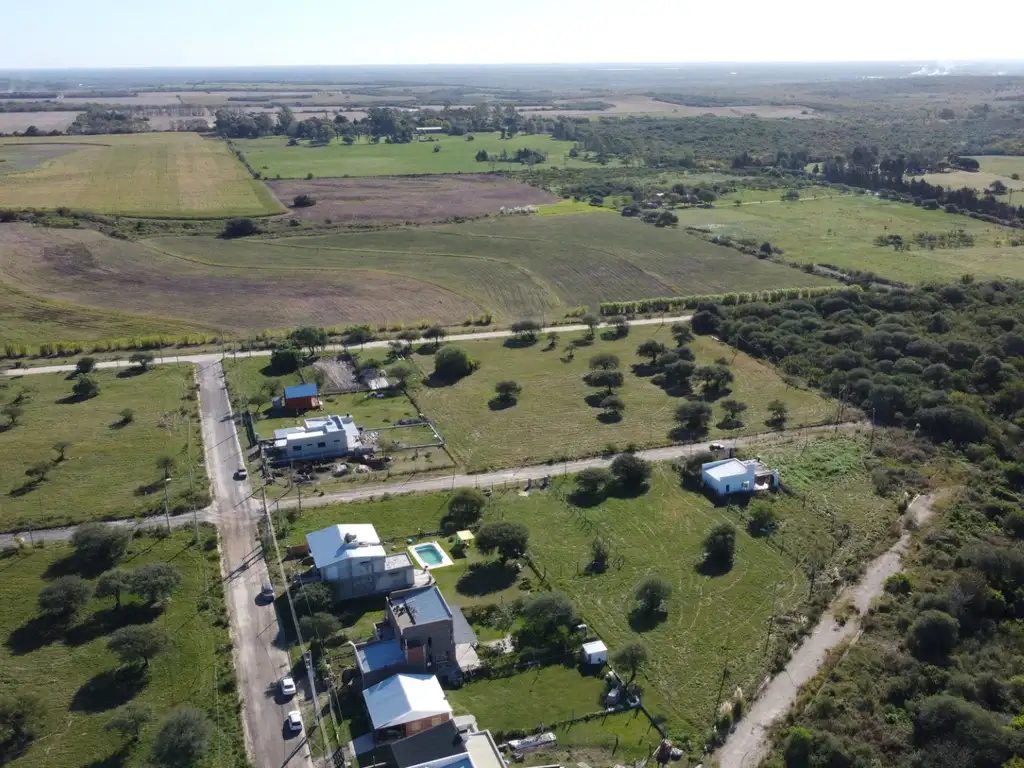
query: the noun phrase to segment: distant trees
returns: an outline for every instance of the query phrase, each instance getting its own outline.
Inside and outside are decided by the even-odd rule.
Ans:
[[[225,224],[221,234],[222,239],[231,239],[251,236],[262,233],[262,230],[256,222],[256,221],[250,218],[234,218],[228,220]]]
[[[293,207],[300,208],[316,206],[316,199],[312,196],[308,194],[301,194],[293,197]]]
[[[434,358],[434,374],[441,382],[453,383],[469,375],[474,371],[476,366],[464,349],[453,346],[446,346],[435,353]]]
[[[529,531],[522,523],[503,521],[488,522],[480,528],[476,536],[476,545],[478,550],[485,554],[497,553],[499,561],[503,564],[509,560],[521,557],[526,551],[529,538]]]

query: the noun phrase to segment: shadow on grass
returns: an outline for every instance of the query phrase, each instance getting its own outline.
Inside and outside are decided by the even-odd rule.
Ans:
[[[71,394],[65,397],[57,399],[54,403],[61,404],[75,404],[88,401],[97,395],[85,396]]]
[[[513,398],[507,398],[495,397],[488,401],[488,406],[491,411],[500,411],[505,410],[514,406],[517,404],[517,400]]]
[[[656,628],[667,619],[667,613],[664,611],[646,611],[637,606],[631,611],[628,622],[630,627],[634,632],[641,633],[650,631]]]
[[[128,744],[124,744],[111,754],[103,758],[98,758],[82,766],[82,768],[123,768],[131,754],[131,746]]]
[[[527,348],[536,345],[538,341],[536,337],[525,337],[514,336],[504,339],[503,346],[510,349],[518,349]]]
[[[75,711],[94,713],[106,711],[126,704],[142,691],[149,679],[143,669],[136,667],[124,667],[99,673],[84,684],[73,696],[69,709]]]
[[[716,577],[724,575],[731,571],[733,564],[733,560],[725,560],[705,558],[695,566],[696,572],[707,577]]]
[[[70,575],[79,575],[85,578],[93,578],[112,567],[112,563],[98,559],[91,559],[83,557],[77,553],[73,552],[52,562],[44,572],[43,578],[48,580]]]
[[[576,507],[588,508],[596,506],[600,504],[607,498],[607,494],[603,490],[593,491],[587,491],[575,490],[569,493],[568,498],[569,503]]]
[[[610,411],[612,412],[603,412],[597,415],[597,420],[603,424],[615,424],[621,422],[623,418],[622,414],[619,412]]]
[[[32,652],[51,644],[61,639],[67,627],[66,622],[47,616],[37,616],[29,619],[26,623],[12,631],[4,643],[13,655],[20,655]]]
[[[120,370],[117,374],[117,378],[124,379],[133,378],[147,372],[148,369],[144,369],[138,366],[134,366]]]
[[[704,389],[701,394],[701,399],[707,402],[714,402],[724,397],[731,395],[732,389],[728,387],[720,389]]]
[[[727,430],[739,429],[744,426],[744,422],[738,419],[733,419],[726,417],[721,420],[716,426],[720,429]]]
[[[512,586],[515,582],[517,574],[513,568],[497,561],[486,563],[478,563],[470,564],[464,574],[459,579],[456,586],[457,593],[469,596],[481,596],[504,590]]]
[[[24,481],[21,485],[11,489],[8,493],[9,496],[13,498],[20,498],[38,489],[42,482],[41,480],[36,479]]]
[[[674,442],[692,442],[697,441],[705,437],[708,433],[707,427],[699,428],[692,428],[682,425],[678,425],[668,432],[668,438]]]
[[[592,408],[600,408],[603,400],[610,396],[608,392],[603,389],[601,392],[589,394],[584,397],[584,402]]]
[[[641,378],[647,378],[653,376],[661,371],[661,367],[647,362],[642,362],[640,363],[636,363],[631,366],[631,370],[634,375]]]
[[[157,607],[135,602],[123,604],[120,610],[113,608],[104,609],[96,612],[86,621],[69,628],[65,633],[66,644],[73,646],[83,645],[99,637],[103,637],[124,626],[146,624],[150,623],[160,615],[161,610]]]

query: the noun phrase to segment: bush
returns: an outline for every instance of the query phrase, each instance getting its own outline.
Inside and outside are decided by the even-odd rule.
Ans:
[[[704,544],[705,562],[715,567],[726,570],[731,569],[734,559],[735,549],[736,529],[731,523],[723,522],[715,527],[705,539]]]
[[[182,578],[179,569],[171,563],[150,563],[140,567],[132,573],[131,582],[131,591],[151,604],[167,599],[180,583]]]
[[[645,488],[652,471],[651,464],[632,453],[624,453],[615,457],[610,466],[610,473],[621,488],[628,491],[637,491]]]
[[[486,503],[486,498],[480,490],[473,488],[461,488],[454,493],[449,501],[447,514],[441,522],[446,529],[459,530],[467,528],[479,521]]]
[[[44,614],[62,620],[69,621],[87,604],[92,594],[92,588],[90,584],[77,575],[62,576],[49,584],[40,591],[37,600],[40,611]]]
[[[141,662],[144,668],[148,667],[149,659],[166,649],[168,642],[168,635],[162,627],[154,624],[146,625],[128,625],[115,630],[108,639],[108,648],[118,656],[123,664],[137,664]]]
[[[293,343],[276,347],[272,352],[270,359],[270,367],[275,375],[281,375],[291,373],[297,370],[301,365],[303,359],[301,351]]]
[[[162,768],[190,768],[198,763],[208,749],[212,731],[209,721],[200,710],[193,708],[182,708],[171,713],[164,721],[157,737],[151,749],[150,757],[155,766]]]
[[[306,642],[315,640],[323,643],[342,629],[342,625],[339,619],[330,613],[318,612],[307,616],[303,616],[299,621],[299,629]]]
[[[516,559],[525,554],[528,544],[529,532],[525,525],[516,522],[506,521],[496,521],[487,523],[481,527],[476,536],[476,545],[478,550],[484,554],[497,553],[499,560],[502,564],[511,559]]]
[[[957,644],[959,633],[959,627],[957,619],[942,610],[924,610],[910,627],[910,634],[915,652],[919,657],[926,659],[941,659],[947,656]]]
[[[311,207],[315,205],[317,201],[310,194],[301,194],[293,197],[293,206],[298,208],[307,207]]]
[[[80,560],[101,570],[106,570],[116,563],[127,551],[131,538],[131,534],[127,527],[94,522],[80,525],[72,535],[71,541]]]
[[[299,594],[300,599],[295,600],[296,608],[300,615],[313,615],[319,613],[329,613],[332,609],[334,602],[334,597],[330,587],[321,581],[302,585]]]
[[[610,558],[610,551],[606,543],[601,538],[595,538],[592,543],[591,550],[591,566],[595,572],[603,572],[607,567],[608,561]]]
[[[751,505],[750,509],[751,515],[748,527],[749,531],[752,536],[769,536],[777,530],[778,522],[777,517],[770,503],[758,501]]]
[[[262,229],[259,226],[256,221],[250,218],[234,218],[227,221],[221,234],[221,238],[228,239],[246,237],[262,233]]]
[[[5,763],[21,754],[36,737],[45,724],[46,708],[42,697],[32,692],[8,690],[0,698],[0,761]]]
[[[576,489],[578,493],[584,496],[594,496],[600,494],[611,479],[611,473],[607,470],[600,468],[588,468],[579,472],[576,476]]]
[[[96,379],[91,376],[83,375],[76,380],[72,388],[74,396],[84,399],[91,398],[99,394],[100,390],[100,386]]]
[[[473,361],[463,349],[453,346],[446,346],[438,351],[434,357],[434,374],[440,381],[452,383],[471,374],[475,368]]]
[[[672,590],[670,585],[656,575],[648,578],[639,585],[635,593],[641,612],[651,614],[664,611],[665,605],[671,594]]]
[[[536,646],[553,645],[568,638],[578,621],[578,617],[571,603],[562,592],[553,591],[541,594],[529,600],[525,605],[522,612],[523,625],[520,634],[524,644]]]
[[[81,357],[76,363],[76,374],[86,374],[90,373],[94,370],[96,363],[96,359],[92,357]]]

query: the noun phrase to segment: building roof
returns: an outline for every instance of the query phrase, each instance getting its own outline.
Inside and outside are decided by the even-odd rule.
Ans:
[[[388,598],[399,624],[404,626],[429,623],[452,618],[452,612],[436,585],[426,586],[392,593]]]
[[[386,557],[386,553],[372,524],[349,524],[331,526],[306,535],[306,539],[316,567],[323,568],[337,562],[356,557]]]
[[[491,734],[487,729],[467,734],[467,746],[474,768],[506,768],[506,764]]]
[[[422,674],[397,674],[363,691],[363,695],[374,731],[414,721],[445,714],[451,714],[452,709],[436,677],[432,675]]]
[[[366,673],[388,668],[403,663],[406,659],[399,640],[377,640],[356,647],[356,656],[361,672]]]
[[[304,384],[288,386],[284,387],[284,395],[285,399],[308,397],[315,397],[318,393],[318,387],[316,383],[308,383]]]
[[[735,458],[731,458],[715,462],[711,462],[702,466],[702,470],[715,480],[721,480],[732,477],[747,476],[749,472],[748,464]]]
[[[601,640],[588,642],[583,644],[582,651],[587,655],[595,655],[603,652],[606,653],[608,649],[606,645]]]
[[[274,430],[274,444],[276,448],[286,448],[289,442],[302,442],[321,437],[325,438],[329,435],[337,436],[344,433],[346,448],[353,449],[361,445],[361,437],[353,416],[347,414],[343,416],[331,415],[305,419],[302,427],[287,427]]]
[[[462,530],[458,531],[456,535],[458,540],[467,543],[475,539],[475,535],[469,530]]]
[[[391,750],[392,762],[398,768],[408,768],[457,755],[465,755],[467,750],[464,738],[460,734],[454,720],[448,720],[440,725],[427,729],[416,734],[390,743],[387,747]]]

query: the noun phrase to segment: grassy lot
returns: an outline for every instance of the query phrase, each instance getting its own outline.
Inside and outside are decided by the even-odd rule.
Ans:
[[[599,338],[590,347],[580,347],[570,362],[563,351],[568,341],[583,334],[563,334],[556,349],[547,350],[544,339],[528,348],[508,348],[500,339],[460,344],[480,366],[476,372],[451,386],[421,386],[413,393],[419,405],[445,435],[450,453],[471,471],[594,454],[610,444],[623,448],[630,442],[642,447],[669,443],[676,409],[686,398],[671,396],[631,369],[633,365],[645,363],[634,352],[639,344],[652,337],[674,347],[668,327],[638,326],[626,338],[610,341]],[[767,403],[777,398],[787,403],[790,412],[789,426],[818,423],[835,415],[835,407],[811,391],[788,387],[773,369],[708,337],[697,337],[692,346],[700,365],[725,356],[735,377],[729,396],[749,404],[741,429],[725,430],[716,426],[725,414],[718,403],[714,404],[711,437],[766,432]],[[600,352],[618,355],[626,382],[619,392],[627,407],[619,423],[603,423],[598,417],[602,411],[588,402],[599,402],[599,391],[583,382],[590,358]],[[524,388],[516,406],[495,410],[489,406],[497,381],[515,380]],[[413,358],[426,373],[432,370],[432,357],[420,353]]]
[[[439,136],[403,144],[372,143],[362,140],[350,146],[336,142],[323,146],[313,146],[304,142],[289,148],[285,136],[235,141],[251,165],[266,178],[304,178],[311,173],[313,177],[372,176],[448,173],[473,173],[500,170],[517,170],[527,167],[517,163],[476,161],[475,154],[482,150],[498,157],[503,151],[512,157],[518,149],[535,149],[547,153],[545,166],[568,167],[598,167],[593,163],[568,157],[574,142],[556,141],[549,135],[519,135],[503,141],[498,133],[477,133],[471,142],[464,137]]]
[[[80,766],[144,766],[163,717],[177,706],[199,707],[215,726],[209,752],[201,764],[205,768],[246,765],[230,649],[230,641],[220,582],[217,550],[207,551],[192,544],[190,533],[181,532],[162,540],[136,538],[121,565],[129,569],[151,562],[170,562],[178,566],[184,579],[163,611],[154,611],[128,596],[120,613],[113,611],[114,601],[93,599],[69,629],[46,634],[37,615],[36,597],[49,580],[67,571],[69,546],[53,544],[44,550],[32,549],[0,559],[0,598],[4,604],[0,625],[5,644],[0,649],[0,679],[5,690],[36,692],[45,701],[44,722],[39,736],[22,756],[4,764],[14,767],[76,768]],[[171,645],[149,663],[148,674],[140,679],[117,680],[118,660],[106,646],[108,635],[121,624],[151,621],[167,630]],[[153,716],[136,746],[124,746],[119,735],[102,730],[118,706],[130,701],[148,708]]]
[[[14,427],[5,416],[0,432],[0,466],[4,466],[0,526],[5,532],[63,525],[89,520],[123,518],[163,511],[162,474],[155,464],[159,456],[172,456],[176,462],[168,488],[171,507],[187,508],[189,485],[188,458],[188,417],[191,413],[191,451],[196,492],[205,497],[207,478],[200,462],[203,454],[200,426],[194,398],[192,366],[160,366],[140,375],[102,371],[93,374],[100,386],[100,395],[80,402],[69,398],[74,381],[61,374],[46,374],[0,381],[0,399],[5,407],[19,399],[23,411]],[[34,484],[24,472],[41,461],[50,467],[46,479]],[[72,444],[60,462],[53,446],[62,440]],[[132,423],[124,423],[121,414],[128,407],[134,412]]]
[[[284,210],[262,183],[253,180],[223,142],[190,133],[165,132],[95,137],[9,138],[0,140],[0,151],[9,164],[25,169],[4,175],[0,191],[0,207],[23,207],[53,209],[62,206],[88,212],[157,217],[210,218],[278,213]],[[61,150],[49,149],[56,144]]]
[[[1008,177],[1012,174],[1017,173],[1024,178],[1024,157],[1016,156],[973,156],[979,162],[982,172],[995,174]],[[1005,182],[1008,186],[1012,186],[1009,182]]]
[[[908,204],[880,200],[870,195],[838,195],[831,198],[783,204],[748,205],[679,211],[680,225],[705,228],[715,233],[769,242],[785,251],[785,258],[796,262],[827,263],[847,268],[871,271],[887,277],[911,283],[939,280],[955,280],[968,271],[978,276],[1002,276],[1018,279],[1024,277],[1024,263],[1021,248],[1010,245],[1017,231],[938,211],[926,211]],[[880,235],[899,234],[910,243],[916,233],[943,233],[963,228],[975,236],[975,246],[966,248],[926,250],[915,247],[911,251],[895,252],[892,247],[875,245],[874,240]]]
[[[953,171],[942,173],[931,173],[918,177],[931,184],[956,189],[967,187],[973,188],[982,193],[988,190],[991,184],[997,181],[1003,182],[1009,190],[1019,190],[1024,189],[1024,181],[1010,179],[1009,172],[1005,175],[988,171],[982,170],[977,172],[965,171]]]

